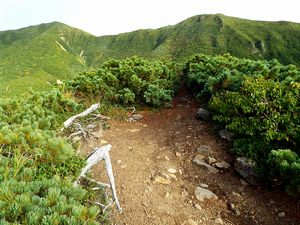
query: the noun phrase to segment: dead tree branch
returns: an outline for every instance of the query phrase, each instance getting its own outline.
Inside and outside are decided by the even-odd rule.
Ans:
[[[74,183],[74,186],[77,186],[81,178],[89,179],[89,180],[97,183],[98,185],[98,182],[90,178],[87,178],[86,175],[92,168],[94,166],[103,159],[105,162],[106,170],[108,175],[113,198],[119,211],[122,211],[122,208],[121,208],[118,200],[116,191],[115,184],[111,162],[109,152],[112,146],[112,145],[109,144],[100,148],[97,147],[93,152],[87,159],[87,164],[82,170],[80,175]],[[104,186],[106,185],[100,182],[99,185]]]
[[[98,103],[96,104],[91,105],[88,109],[78,114],[71,117],[62,124],[64,124],[64,128],[62,129],[67,128],[72,124],[74,120],[80,117],[84,117],[92,112],[96,110],[100,107],[100,104]]]

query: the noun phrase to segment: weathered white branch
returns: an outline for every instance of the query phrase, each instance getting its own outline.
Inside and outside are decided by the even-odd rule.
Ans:
[[[110,183],[113,196],[114,199],[117,207],[119,211],[122,211],[122,208],[121,208],[118,200],[116,191],[115,187],[115,183],[113,173],[112,167],[110,159],[110,155],[109,155],[108,151],[103,154],[105,154],[104,158],[106,166],[106,170],[109,178]]]
[[[122,208],[121,208],[118,200],[116,191],[114,178],[113,173],[109,152],[112,146],[112,145],[109,144],[100,148],[97,147],[93,152],[87,159],[87,164],[82,170],[80,175],[74,183],[74,186],[77,186],[80,179],[81,178],[87,178],[86,174],[92,169],[92,167],[102,160],[105,160],[106,170],[109,178],[110,186],[112,192],[113,198],[119,211],[122,211]],[[89,179],[93,180],[92,181],[97,183],[98,182],[90,178],[87,179]],[[103,186],[103,183],[100,184]]]
[[[96,104],[91,105],[88,109],[78,114],[71,117],[67,120],[64,123],[64,128],[68,128],[73,122],[76,119],[80,117],[84,117],[92,112],[96,110],[100,107],[100,104],[98,103]]]
[[[112,205],[114,201],[111,201],[108,205],[103,208],[102,212],[103,214],[106,210],[107,209]],[[121,210],[118,208],[119,211],[122,211],[122,208]]]
[[[135,113],[136,109],[135,107],[129,107],[126,109],[132,109],[132,112],[127,116],[129,117]]]

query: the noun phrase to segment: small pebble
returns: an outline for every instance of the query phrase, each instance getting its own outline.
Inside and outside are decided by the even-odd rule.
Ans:
[[[217,225],[223,225],[224,223],[222,219],[221,218],[217,218],[214,220],[214,224]]]
[[[199,204],[195,204],[194,207],[199,210],[201,210],[202,209],[200,205]]]
[[[183,155],[179,152],[177,152],[174,154],[178,157],[181,157]]]
[[[175,168],[169,168],[168,171],[168,173],[174,174],[178,172],[177,171]]]

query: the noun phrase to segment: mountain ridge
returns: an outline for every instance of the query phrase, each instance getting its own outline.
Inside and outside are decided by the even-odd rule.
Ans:
[[[279,21],[275,22],[250,20],[226,16],[222,14],[204,14],[191,17],[174,25],[170,25],[155,29],[141,29],[116,35],[95,36],[89,33],[56,21],[23,28],[16,30],[0,31],[0,93],[21,93],[30,86],[36,89],[45,89],[49,88],[49,82],[53,82],[57,79],[66,79],[70,78],[80,71],[93,69],[109,58],[122,58],[136,55],[147,58],[156,57],[181,61],[196,53],[213,54],[211,55],[228,53],[238,57],[254,59],[277,59],[282,63],[287,64],[292,63],[300,66],[300,24],[286,21]]]

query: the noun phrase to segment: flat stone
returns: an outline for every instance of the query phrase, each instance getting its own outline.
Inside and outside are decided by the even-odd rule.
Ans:
[[[121,160],[117,160],[117,164],[121,164],[122,161]]]
[[[204,157],[200,155],[196,155],[193,161],[195,164],[202,168],[207,170],[209,174],[210,173],[214,174],[219,172],[219,170],[212,166],[206,163],[203,158],[204,158]]]
[[[285,217],[285,212],[280,212],[279,214],[278,212],[278,217],[282,218]]]
[[[200,162],[204,162],[205,156],[201,155],[199,155],[199,154],[195,156],[193,160],[194,163]]]
[[[196,187],[195,191],[195,195],[198,200],[202,202],[202,201],[207,200],[214,199],[212,200],[217,200],[218,198],[216,194],[209,190],[201,187]]]
[[[219,169],[220,169],[224,170],[229,168],[230,166],[230,164],[224,161],[220,162],[215,163],[215,166]]]

